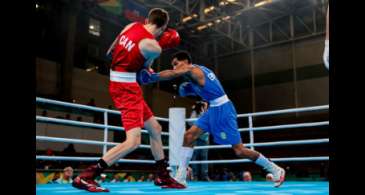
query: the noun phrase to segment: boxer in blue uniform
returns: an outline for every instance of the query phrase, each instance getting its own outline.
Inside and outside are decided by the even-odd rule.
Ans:
[[[285,181],[285,170],[274,163],[258,152],[245,147],[242,143],[240,134],[238,130],[237,119],[237,114],[234,105],[229,99],[219,81],[211,70],[203,66],[199,65],[193,64],[189,53],[183,51],[174,54],[172,61],[173,69],[162,71],[158,73],[152,73],[146,70],[142,70],[138,76],[139,83],[146,84],[156,82],[160,80],[169,80],[183,75],[189,81],[182,83],[179,87],[179,95],[184,97],[193,95],[199,96],[205,101],[209,102],[209,108],[195,123],[192,127],[185,132],[183,146],[180,153],[182,157],[175,178],[181,185],[166,185],[165,188],[184,188],[187,186],[186,179],[186,171],[193,154],[194,141],[204,132],[208,132],[213,136],[215,143],[224,145],[228,144],[232,145],[233,150],[238,157],[244,158],[248,158],[267,171],[273,174],[274,187],[278,187]]]

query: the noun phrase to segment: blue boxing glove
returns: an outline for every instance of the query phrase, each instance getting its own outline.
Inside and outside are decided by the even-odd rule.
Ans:
[[[145,69],[140,70],[137,74],[137,82],[142,85],[158,82],[160,78],[159,73],[155,73],[152,71]]]
[[[195,96],[197,95],[191,84],[192,83],[186,82],[182,83],[179,87],[179,90],[178,91],[179,95],[183,97],[190,96]]]

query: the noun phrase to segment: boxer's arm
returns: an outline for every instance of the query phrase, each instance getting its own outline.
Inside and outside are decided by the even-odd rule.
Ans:
[[[150,68],[150,67],[155,59],[159,57],[162,51],[162,50],[157,41],[153,39],[149,39],[148,38],[141,40],[139,44],[139,48],[142,55],[146,60],[144,64],[145,69],[146,68]]]
[[[177,77],[181,76],[188,73],[192,70],[193,67],[179,67],[181,68],[177,68],[172,70],[166,70],[159,72],[159,76],[160,80],[170,80]]]

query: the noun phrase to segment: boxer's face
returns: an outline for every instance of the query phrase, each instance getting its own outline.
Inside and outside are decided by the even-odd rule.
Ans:
[[[188,65],[187,60],[180,60],[180,61],[176,58],[174,58],[171,63],[173,67],[173,69],[175,69],[182,66]]]

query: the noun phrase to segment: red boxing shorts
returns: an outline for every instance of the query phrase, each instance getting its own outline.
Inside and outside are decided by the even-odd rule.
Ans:
[[[129,83],[125,83],[110,81],[109,87],[109,91],[116,108],[121,111],[121,117],[123,125],[126,131],[130,130],[130,129],[138,127],[142,128],[144,126],[144,122],[153,116],[153,113],[145,102],[142,95],[142,90],[139,85],[135,82]]]

